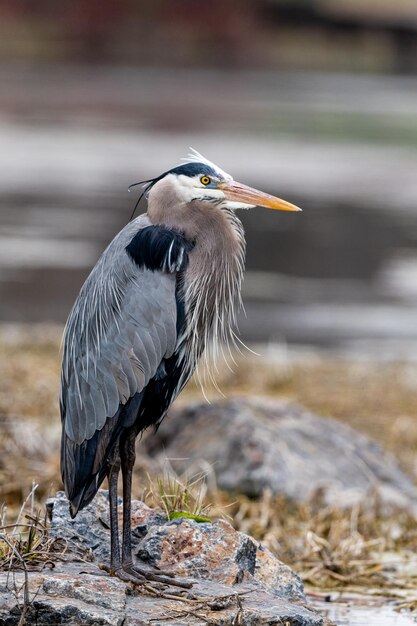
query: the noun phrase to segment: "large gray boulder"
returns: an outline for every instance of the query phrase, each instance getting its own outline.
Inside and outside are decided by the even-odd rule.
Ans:
[[[225,400],[211,404],[203,403],[173,410],[162,424],[157,434],[146,438],[144,445],[147,454],[162,466],[166,457],[178,473],[213,470],[219,488],[258,497],[266,487],[276,494],[284,494],[297,501],[307,501],[319,492],[326,503],[347,506],[365,501],[375,490],[386,509],[407,508],[415,513],[417,509],[417,491],[411,480],[399,467],[395,460],[373,441],[338,421],[318,416],[290,401],[254,397]]]
[[[68,502],[61,491],[49,505],[52,515],[51,537],[66,545],[66,562],[58,561],[53,570],[29,572],[29,606],[24,623],[30,625],[62,624],[74,626],[152,626],[166,624],[177,626],[196,626],[205,624],[258,626],[286,624],[290,626],[323,626],[325,622],[318,614],[306,606],[302,582],[298,576],[250,537],[236,531],[225,521],[200,524],[191,519],[177,519],[171,522],[161,513],[138,501],[133,502],[132,514],[134,555],[139,565],[165,567],[193,583],[192,589],[179,591],[182,596],[175,598],[178,588],[167,588],[159,597],[143,588],[134,588],[100,570],[98,564],[108,561],[110,536],[108,525],[108,493],[100,490],[94,501],[72,521],[69,515]],[[23,602],[24,573],[0,572],[0,626],[18,626]]]

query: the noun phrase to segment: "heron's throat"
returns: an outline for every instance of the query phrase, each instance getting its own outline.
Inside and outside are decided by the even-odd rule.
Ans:
[[[215,357],[219,348],[225,343],[230,349],[234,342],[234,331],[236,316],[241,304],[241,287],[243,276],[245,253],[245,242],[243,226],[233,211],[210,202],[196,200],[189,203],[179,202],[168,181],[160,181],[148,199],[148,216],[152,223],[177,230],[193,243],[193,248],[189,254],[189,262],[181,281],[181,296],[185,305],[186,319],[186,327],[177,344],[177,348],[187,362],[189,371],[194,370],[201,355],[205,348],[211,348]]]
[[[236,320],[236,315],[241,305],[241,288],[243,277],[245,253],[245,243],[243,227],[240,221],[232,211],[218,209],[219,217],[205,224],[206,228],[196,240],[195,246],[190,254],[188,267],[184,279],[184,298],[186,305],[188,336],[186,344],[190,362],[195,366],[204,348],[216,358],[218,353],[224,354],[224,343],[230,353],[235,341],[234,331]]]

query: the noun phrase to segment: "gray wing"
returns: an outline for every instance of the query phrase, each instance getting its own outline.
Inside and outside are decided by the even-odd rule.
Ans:
[[[92,438],[96,431],[103,428],[107,419],[112,417],[118,412],[118,408],[143,389],[155,374],[162,360],[173,354],[177,340],[176,327],[177,316],[175,295],[176,283],[176,274],[153,271],[138,267],[127,254],[125,248],[135,231],[150,224],[146,217],[142,216],[125,228],[113,241],[104,253],[84,285],[70,315],[65,332],[61,392],[61,404],[64,408],[63,417],[65,435],[77,445]]]

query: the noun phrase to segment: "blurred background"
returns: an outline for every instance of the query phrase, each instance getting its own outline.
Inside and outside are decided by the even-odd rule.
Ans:
[[[137,196],[126,192],[129,184],[155,175],[177,164],[191,145],[242,181],[283,197],[303,207],[303,214],[278,215],[261,208],[240,215],[247,230],[248,258],[244,295],[247,314],[239,323],[245,340],[311,344],[343,349],[414,353],[417,342],[417,9],[415,0],[214,0],[209,3],[161,0],[75,0],[57,5],[49,0],[2,0],[0,14],[0,322],[64,322],[81,284],[105,245],[128,220]]]
[[[139,191],[126,192],[129,184],[155,176],[179,163],[191,145],[239,180],[302,206],[303,213],[285,214],[258,208],[240,213],[247,235],[247,269],[244,286],[245,313],[239,319],[241,337],[263,355],[242,357],[234,374],[221,370],[220,386],[229,399],[237,394],[289,398],[321,416],[331,416],[383,444],[417,485],[417,0],[187,0],[63,0],[1,0],[0,11],[0,523],[27,502],[34,482],[39,504],[59,489],[59,344],[64,322],[85,278],[108,242],[128,222]],[[211,502],[247,511],[234,516],[236,526],[264,540],[261,522],[268,506],[283,528],[277,553],[301,572],[315,545],[307,543],[310,529],[336,550],[344,544],[332,529],[341,526],[358,564],[356,513],[336,512],[336,523],[320,523],[308,512],[282,508],[281,500],[259,503],[210,494]],[[377,507],[375,524],[362,529],[363,544],[391,547],[391,525],[380,531]],[[416,554],[415,522],[394,519],[392,536],[401,537],[412,555]],[[142,493],[149,468],[141,445],[135,472],[135,495]],[[176,404],[202,399],[200,388],[191,382]],[[254,527],[243,523],[254,506]],[[349,562],[345,580],[353,580]],[[293,540],[296,526],[302,539]],[[327,547],[323,559],[328,570]]]

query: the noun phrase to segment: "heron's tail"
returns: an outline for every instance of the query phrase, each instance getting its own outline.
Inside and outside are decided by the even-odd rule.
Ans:
[[[142,398],[142,393],[138,393],[122,406],[112,418],[108,418],[101,430],[97,430],[91,438],[79,443],[74,442],[67,434],[65,428],[65,411],[63,419],[63,429],[61,443],[61,472],[66,494],[70,503],[70,512],[72,518],[92,501],[106,476],[110,464],[114,456],[121,434],[127,428],[132,426],[136,418]]]
[[[72,519],[76,517],[77,513],[88,505],[92,501],[101,485],[106,475],[106,472],[99,472],[91,482],[87,483],[78,493],[75,497],[70,498],[70,514]]]
[[[64,425],[61,442],[61,473],[67,497],[70,502],[70,514],[73,519],[80,510],[87,506],[92,500],[106,477],[109,460],[112,456],[120,434],[119,429],[112,433],[108,432],[109,428],[105,426],[101,431],[97,431],[92,438],[79,444],[67,436]]]

